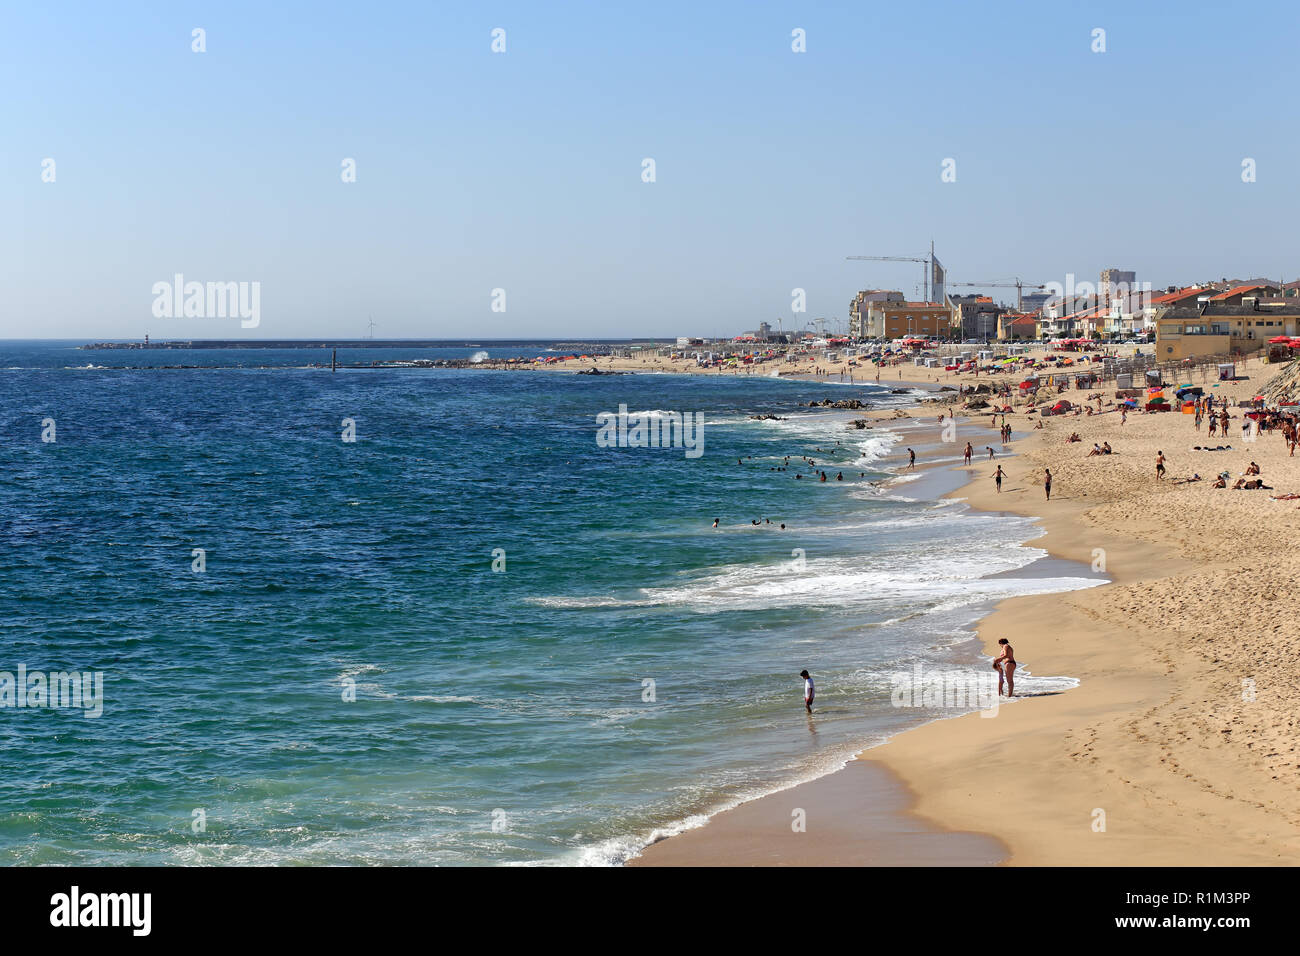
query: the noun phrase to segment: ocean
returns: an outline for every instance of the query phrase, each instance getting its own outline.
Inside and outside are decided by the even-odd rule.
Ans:
[[[879,407],[916,400],[883,386],[823,384],[753,376],[614,375],[445,369],[314,369],[328,351],[82,352],[65,343],[0,342],[0,705],[5,673],[101,673],[102,714],[51,706],[0,706],[0,863],[37,864],[618,864],[654,838],[693,826],[727,805],[832,771],[861,748],[942,713],[892,705],[891,681],[914,668],[986,668],[970,626],[1001,597],[1100,584],[1083,571],[1043,566],[1030,521],[934,498],[884,460],[904,431],[850,428],[851,413],[808,409],[809,400],[858,397]],[[705,450],[693,459],[680,448],[601,447],[596,416],[619,411],[701,414]],[[1034,675],[1032,660],[1016,684],[1029,692],[1072,685],[1068,675]],[[801,669],[818,680],[816,715],[803,713]],[[242,365],[192,369],[79,367],[148,364]],[[840,481],[818,482],[800,456],[809,456]],[[405,357],[464,357],[477,350],[461,348]],[[358,349],[347,362],[395,357]]]

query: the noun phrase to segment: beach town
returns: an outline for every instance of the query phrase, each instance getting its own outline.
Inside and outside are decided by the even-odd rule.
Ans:
[[[585,360],[599,371],[686,371],[716,374],[793,374],[829,382],[878,382],[914,390],[917,404],[906,410],[866,412],[869,423],[903,429],[918,466],[961,471],[963,485],[951,494],[978,508],[1033,517],[1047,533],[1035,545],[1103,572],[1109,582],[1098,589],[1004,600],[977,628],[990,659],[1007,637],[1021,656],[1080,679],[1077,689],[1004,707],[995,721],[974,714],[928,724],[865,752],[843,771],[719,814],[707,825],[647,848],[636,865],[805,864],[1187,865],[1189,846],[1203,865],[1285,864],[1300,850],[1300,754],[1293,700],[1300,689],[1293,530],[1300,504],[1300,464],[1294,456],[1300,411],[1294,285],[1270,305],[1238,285],[1199,292],[1200,306],[1180,305],[1178,292],[1156,307],[1152,344],[1104,343],[1091,334],[1045,341],[996,340],[966,345],[913,335],[867,343],[837,341],[701,365],[695,356],[672,348]],[[870,768],[904,786],[911,827],[881,824],[886,791],[861,776]],[[814,839],[790,838],[790,807],[820,805],[833,823]],[[929,856],[907,837],[928,827],[956,836]],[[1194,322],[1183,315],[1190,308],[1252,317]],[[1000,853],[971,839],[994,834]]]

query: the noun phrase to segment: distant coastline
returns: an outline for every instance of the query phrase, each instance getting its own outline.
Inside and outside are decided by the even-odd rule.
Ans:
[[[473,348],[482,347],[507,348],[527,346],[560,350],[581,348],[585,351],[619,346],[640,345],[659,347],[673,345],[672,339],[633,338],[576,340],[548,339],[512,339],[471,341],[455,339],[384,339],[220,340],[175,340],[144,343],[140,341],[119,341],[88,343],[77,347],[82,350],[144,350],[167,349],[192,350],[225,349],[318,349],[337,348],[343,349],[434,348]]]

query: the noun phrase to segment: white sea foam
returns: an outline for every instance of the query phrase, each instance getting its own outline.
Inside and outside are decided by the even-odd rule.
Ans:
[[[1022,594],[1077,590],[1103,583],[1102,578],[1078,577],[987,576],[1022,569],[1044,553],[1012,541],[968,543],[944,553],[900,552],[856,556],[808,557],[802,569],[790,561],[760,564],[736,564],[697,573],[679,584],[639,589],[626,595],[550,596],[532,598],[532,603],[553,608],[621,608],[675,606],[705,613],[815,606],[876,606],[886,609],[904,605],[943,610],[983,601]],[[785,540],[793,547],[799,543],[793,536]]]

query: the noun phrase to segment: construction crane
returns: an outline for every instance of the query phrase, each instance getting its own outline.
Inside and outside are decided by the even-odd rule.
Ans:
[[[1034,291],[1040,291],[1045,288],[1045,284],[1034,284],[1017,279],[1013,281],[1001,282],[949,282],[948,285],[956,287],[991,288],[1015,288],[1017,292],[1017,311],[1023,311],[1023,288],[1027,287]]]
[[[928,257],[889,257],[867,256],[848,256],[845,260],[858,261],[914,262],[923,264],[923,285],[926,291],[926,301],[930,300],[930,264],[932,260],[932,255]]]

